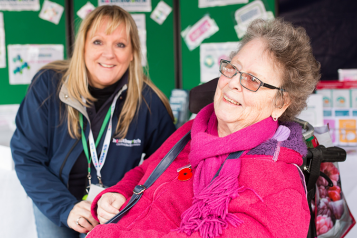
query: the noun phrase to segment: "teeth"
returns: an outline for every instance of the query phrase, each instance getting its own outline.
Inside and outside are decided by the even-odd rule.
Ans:
[[[114,67],[114,65],[107,65],[102,63],[98,63],[102,66],[108,68]]]
[[[231,103],[237,105],[241,105],[239,103],[229,98],[224,95],[224,99]]]

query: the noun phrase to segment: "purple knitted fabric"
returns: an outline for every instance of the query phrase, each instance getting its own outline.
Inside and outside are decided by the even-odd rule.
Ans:
[[[296,151],[304,157],[307,153],[307,148],[302,135],[302,128],[298,123],[294,122],[282,122],[284,123],[280,123],[280,125],[284,125],[290,129],[290,135],[287,140],[283,141],[281,145],[283,147],[291,149]],[[249,155],[253,155],[257,154],[262,155],[269,155],[273,156],[276,148],[277,148],[277,140],[273,139],[270,139],[252,149],[248,152]]]

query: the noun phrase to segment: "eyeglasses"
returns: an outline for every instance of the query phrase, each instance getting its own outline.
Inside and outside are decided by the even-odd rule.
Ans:
[[[229,78],[232,78],[239,73],[240,75],[240,84],[245,88],[250,91],[257,92],[261,86],[271,89],[276,89],[282,91],[280,92],[284,92],[284,89],[280,88],[267,84],[263,82],[253,75],[241,71],[236,68],[236,66],[232,65],[230,61],[225,60],[221,59],[220,64],[220,72],[225,76]]]

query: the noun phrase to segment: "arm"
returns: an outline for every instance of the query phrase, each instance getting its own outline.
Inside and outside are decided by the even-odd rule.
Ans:
[[[51,161],[49,153],[49,144],[52,138],[48,138],[50,127],[49,119],[50,97],[56,97],[50,94],[53,74],[46,70],[37,80],[33,81],[25,98],[21,104],[16,119],[16,124],[17,128],[11,140],[11,149],[17,175],[22,185],[29,196],[40,210],[52,221],[59,226],[67,226],[67,218],[69,213],[77,201],[74,196],[70,194],[66,187],[57,176],[56,171],[52,171],[48,166]]]
[[[310,212],[304,209],[302,205],[306,198],[294,189],[287,189],[264,198],[264,202],[258,201],[250,205],[240,204],[236,207],[234,203],[239,203],[239,197],[233,201],[231,203],[236,216],[244,222],[237,227],[229,225],[227,229],[224,229],[221,237],[241,237],[245,238],[266,237],[279,237],[283,238],[287,237],[306,238],[309,222]],[[147,237],[160,238],[169,238],[180,237],[201,238],[200,233],[194,232],[190,237],[183,233],[177,233],[176,231],[162,232],[155,230],[147,230],[136,228],[130,230],[117,224],[110,224],[106,225],[99,225],[87,236],[88,238],[97,237],[135,237],[142,238]]]
[[[123,203],[132,196],[134,187],[139,184],[142,179],[147,171],[148,167],[151,163],[158,163],[161,159],[160,154],[163,152],[159,149],[148,159],[144,161],[142,165],[136,167],[125,174],[122,180],[115,185],[111,187],[106,189],[100,193],[96,196],[92,203],[91,210],[92,216],[99,222],[97,211],[99,199],[100,201],[104,194],[113,193],[117,193],[123,196],[123,198],[119,197],[115,198],[111,198],[107,201],[111,204],[116,203],[121,205],[118,207],[114,206],[114,208],[119,210],[122,205],[126,203]],[[104,209],[109,212],[115,214],[119,212],[113,210],[113,209],[109,208],[114,212],[110,212],[108,209]],[[119,203],[119,199],[125,201],[121,203]]]
[[[169,137],[155,153],[151,155],[149,159],[145,160],[142,165],[138,166],[126,173],[122,180],[115,185],[103,191],[93,200],[92,205],[92,216],[98,221],[97,212],[97,204],[103,195],[107,193],[118,193],[124,196],[125,200],[131,197],[133,192],[134,187],[140,183],[140,181],[145,181],[150,174],[146,172],[150,166],[156,166],[172,147],[175,144],[190,130],[193,121],[190,121],[185,124],[178,130]],[[120,205],[126,205],[125,203]]]

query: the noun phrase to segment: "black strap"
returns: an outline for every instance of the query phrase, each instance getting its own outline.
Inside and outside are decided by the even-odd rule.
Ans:
[[[133,194],[130,200],[124,209],[123,208],[120,212],[107,222],[105,224],[113,223],[117,223],[123,216],[129,210],[139,201],[142,196],[144,191],[150,187],[169,166],[175,159],[185,146],[191,138],[190,130],[185,136],[180,139],[166,155],[156,167],[143,185],[137,185],[134,189]],[[226,160],[231,159],[237,159],[242,155],[243,151],[238,151],[240,152],[236,152],[229,154],[229,155],[221,166],[212,180],[217,177]]]
[[[182,137],[166,155],[156,167],[149,177],[143,185],[137,185],[134,189],[133,194],[130,200],[124,209],[120,211],[120,212],[107,222],[105,224],[113,223],[117,223],[123,216],[126,212],[130,210],[140,199],[142,196],[144,191],[150,187],[157,179],[169,166],[175,159],[185,146],[191,138],[191,135],[189,131],[184,137]]]

